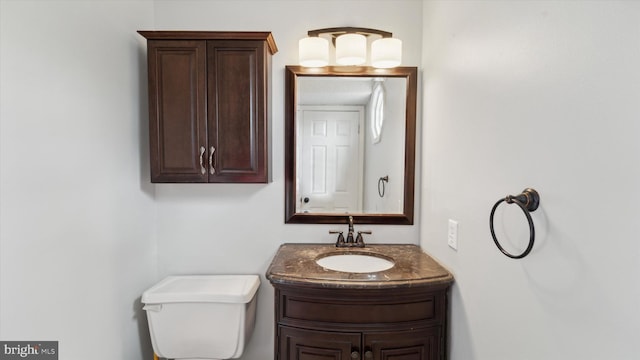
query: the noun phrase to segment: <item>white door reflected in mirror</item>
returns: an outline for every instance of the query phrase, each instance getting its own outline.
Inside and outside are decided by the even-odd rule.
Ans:
[[[300,137],[300,151],[297,156],[302,165],[298,167],[300,183],[299,205],[298,212],[344,213],[349,212],[362,212],[363,206],[362,192],[363,162],[363,133],[364,107],[360,106],[299,106],[297,117],[302,133]]]
[[[296,192],[296,213],[367,214],[399,214],[403,213],[406,100],[406,78],[346,77],[310,77],[298,78],[296,122],[297,135]],[[383,195],[378,191],[379,178],[389,176]]]

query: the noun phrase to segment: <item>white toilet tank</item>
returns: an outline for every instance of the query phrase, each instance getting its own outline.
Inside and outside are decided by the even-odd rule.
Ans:
[[[160,357],[171,359],[231,359],[241,357],[245,344],[249,339],[254,328],[256,312],[256,293],[260,284],[259,275],[192,275],[190,276],[169,276],[143,293],[142,300],[147,315],[153,350]]]

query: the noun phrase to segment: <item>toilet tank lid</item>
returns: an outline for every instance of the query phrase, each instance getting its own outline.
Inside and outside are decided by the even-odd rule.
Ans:
[[[255,275],[190,275],[186,276],[169,276],[144,292],[142,296],[141,301],[146,304],[155,304],[185,302],[206,302],[229,303],[247,303],[251,301],[257,291],[260,284],[259,276]]]

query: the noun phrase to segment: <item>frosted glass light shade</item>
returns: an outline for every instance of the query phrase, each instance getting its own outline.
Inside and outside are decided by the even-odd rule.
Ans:
[[[391,68],[399,66],[401,64],[402,50],[402,44],[401,40],[393,38],[382,38],[374,41],[371,45],[371,65],[377,68]]]
[[[350,33],[348,34],[341,35],[336,38],[336,62],[340,65],[358,65],[363,64],[366,60],[366,55],[367,41],[364,35]]]
[[[301,66],[308,67],[322,67],[328,65],[329,61],[329,44],[328,40],[320,37],[308,37],[300,40],[299,43],[299,62]]]

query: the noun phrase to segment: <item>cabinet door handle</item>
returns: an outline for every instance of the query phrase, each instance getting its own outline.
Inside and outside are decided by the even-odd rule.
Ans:
[[[365,353],[365,359],[373,359],[373,352],[371,350],[367,350]]]
[[[360,358],[360,355],[358,351],[352,351],[351,354],[351,359],[352,359],[356,360]]]
[[[210,149],[209,160],[210,174],[215,174],[215,168],[213,164],[213,159],[215,151],[215,147],[212,146]]]
[[[200,149],[200,154],[199,158],[201,169],[201,174],[203,174],[203,176],[206,172],[206,169],[204,163],[204,156],[206,149],[204,146],[201,146]]]

